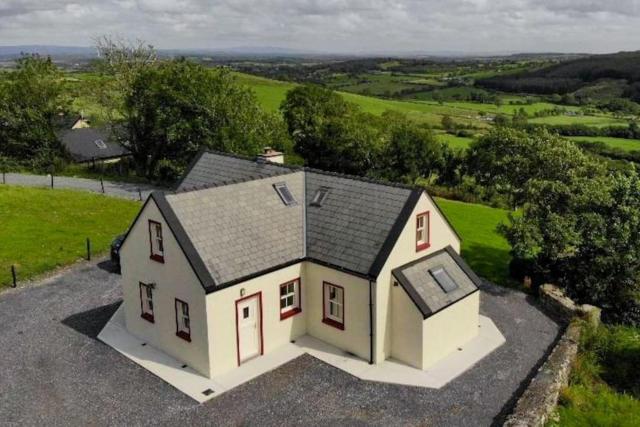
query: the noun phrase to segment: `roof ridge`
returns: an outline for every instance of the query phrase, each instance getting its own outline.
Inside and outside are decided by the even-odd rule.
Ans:
[[[212,149],[205,149],[204,152],[206,153],[218,155],[249,161],[253,163],[257,163],[257,156],[251,156],[233,153],[225,152],[220,151]],[[273,162],[266,160],[261,160],[262,163],[283,168],[294,170],[301,170],[305,168],[301,166],[288,164]]]
[[[394,182],[390,181],[386,181],[381,179],[362,176],[354,175],[331,171],[326,171],[321,169],[306,167],[303,169],[307,172],[317,173],[324,175],[333,176],[346,179],[380,185],[397,188],[401,188],[409,190],[415,190],[424,191],[425,189],[417,185],[413,185]]]
[[[231,185],[238,184],[255,181],[287,175],[292,174],[296,172],[305,172],[302,170],[288,170],[281,173],[276,174],[267,176],[253,175],[248,176],[244,178],[233,179],[223,180],[221,184],[216,183],[196,185],[178,190],[177,189],[171,194],[179,194],[210,189],[218,187],[223,187]]]
[[[381,185],[391,187],[408,189],[409,190],[424,190],[424,188],[417,185],[406,184],[390,181],[386,181],[378,178],[374,178],[324,170],[307,166],[302,166],[272,162],[265,160],[264,163],[275,166],[292,170],[301,170],[330,176],[334,176],[347,179]],[[211,149],[205,149],[204,152],[211,154],[234,158],[248,161],[255,163],[257,158],[234,153],[229,153]]]

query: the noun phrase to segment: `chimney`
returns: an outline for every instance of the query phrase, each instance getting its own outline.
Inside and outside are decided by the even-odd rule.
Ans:
[[[270,147],[264,147],[262,153],[258,155],[257,160],[259,162],[265,162],[265,161],[274,163],[278,163],[283,164],[284,162],[284,153],[274,150]]]

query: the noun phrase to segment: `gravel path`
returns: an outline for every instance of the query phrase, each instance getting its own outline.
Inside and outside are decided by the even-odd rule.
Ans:
[[[492,318],[508,341],[473,368],[440,390],[427,389],[362,381],[316,359],[306,355],[204,404],[200,405],[94,338],[120,303],[119,276],[108,271],[109,263],[100,264],[83,263],[62,274],[47,280],[45,285],[5,291],[0,298],[0,424],[19,425],[178,425],[343,425],[489,425],[499,421],[502,413],[558,335],[559,327],[537,309],[526,295],[490,285],[485,286],[481,295],[481,312]]]
[[[104,181],[104,193],[111,196],[119,197],[138,200],[140,199],[145,200],[152,191],[160,189],[151,185]],[[102,186],[99,180],[71,177],[55,176],[53,180],[54,182],[54,188],[62,188],[84,190],[93,192],[102,193]],[[51,187],[51,175],[37,175],[13,173],[5,173],[4,182],[8,185],[39,187]]]

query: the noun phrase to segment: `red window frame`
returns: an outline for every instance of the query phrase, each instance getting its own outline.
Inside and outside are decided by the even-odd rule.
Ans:
[[[151,300],[153,304],[153,286],[150,284],[146,284],[142,282],[139,282],[140,297],[141,311],[141,317],[149,322],[154,323],[154,310],[152,305],[151,308],[150,313],[145,311],[144,305],[143,294],[143,288],[146,295],[147,289],[151,290],[151,296],[152,294]]]
[[[430,211],[426,211],[416,215],[416,252],[424,250],[430,247]],[[425,217],[424,231],[426,234],[424,241],[421,244],[419,240],[417,234],[419,221],[421,217]]]
[[[292,308],[287,311],[283,312],[278,303],[278,307],[280,314],[280,320],[283,320],[302,312],[302,303],[301,284],[301,280],[299,276],[298,278],[290,280],[286,282],[279,285],[279,293],[278,295],[280,303],[282,297],[281,290],[283,287],[288,285],[293,282],[297,283],[295,295],[297,298],[297,307]]]
[[[175,298],[174,306],[175,310],[176,332],[176,336],[177,336],[191,343],[191,317],[189,311],[189,304],[182,300]],[[189,331],[187,332],[180,330],[180,327],[178,319],[178,304],[184,304],[187,308],[187,314],[189,321]]]
[[[149,220],[149,233],[150,255],[150,259],[164,264],[164,251],[163,236],[162,225],[159,221]],[[154,253],[154,237],[153,233],[157,228],[158,226],[160,230],[160,245],[162,246],[159,251],[162,254]]]
[[[345,296],[345,292],[343,287],[329,282],[323,281],[323,296],[322,300],[323,316],[322,322],[328,325],[336,328],[341,330],[345,329],[346,316],[345,303],[346,298]],[[335,287],[341,289],[342,293],[342,323],[328,317],[326,313],[326,308],[327,294],[326,296],[327,289],[327,285]]]

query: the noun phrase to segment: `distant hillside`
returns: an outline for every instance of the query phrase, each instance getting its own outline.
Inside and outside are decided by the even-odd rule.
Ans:
[[[607,80],[616,81],[618,86],[622,80],[623,86],[622,96],[640,102],[640,51],[636,52],[624,52],[613,54],[591,56],[584,58],[564,62],[534,71],[530,71],[509,75],[493,77],[477,81],[477,85],[491,89],[509,92],[544,94],[563,94],[570,93]]]

